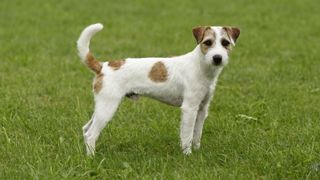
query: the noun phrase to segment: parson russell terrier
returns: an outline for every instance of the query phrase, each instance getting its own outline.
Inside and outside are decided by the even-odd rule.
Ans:
[[[180,132],[181,146],[184,154],[191,154],[192,143],[195,149],[200,148],[200,141],[204,122],[208,114],[208,108],[214,92],[218,77],[224,67],[228,62],[228,56],[240,34],[239,28],[233,27],[205,26],[195,27],[193,33],[198,45],[190,52],[181,56],[166,58],[129,58],[117,61],[101,62],[94,58],[89,49],[90,40],[94,34],[103,29],[103,25],[99,23],[86,27],[81,34],[77,42],[77,47],[82,60],[96,75],[93,82],[93,87],[95,103],[94,112],[91,119],[83,128],[84,139],[88,155],[94,154],[96,141],[102,130],[112,118],[122,100],[125,96],[129,98],[136,99],[141,95],[153,98],[170,105],[180,107],[182,112]]]

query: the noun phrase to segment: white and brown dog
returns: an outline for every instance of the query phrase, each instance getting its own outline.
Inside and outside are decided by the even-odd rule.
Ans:
[[[190,52],[181,56],[166,58],[129,58],[119,61],[100,62],[94,58],[89,49],[90,40],[94,34],[103,29],[103,24],[93,24],[84,29],[77,42],[78,51],[82,60],[96,75],[93,84],[95,107],[91,120],[83,127],[83,133],[88,155],[94,154],[96,140],[104,127],[112,118],[124,96],[135,99],[140,95],[153,98],[174,106],[180,107],[182,112],[180,132],[181,146],[184,154],[191,154],[192,143],[196,149],[200,148],[200,141],[204,122],[208,114],[208,108],[214,92],[218,77],[224,67],[228,62],[228,56],[231,50],[240,34],[239,28],[232,27],[202,26],[193,29],[193,34],[197,42],[197,46]]]

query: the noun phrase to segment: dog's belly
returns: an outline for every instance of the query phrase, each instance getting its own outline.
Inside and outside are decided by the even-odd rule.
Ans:
[[[157,100],[161,102],[165,103],[169,105],[180,107],[182,104],[183,98],[180,96],[175,97],[161,96],[152,96],[148,95],[146,96]]]
[[[183,101],[183,97],[181,93],[180,92],[182,91],[172,91],[172,89],[168,91],[160,88],[158,89],[149,90],[141,89],[136,89],[131,92],[126,94],[127,97],[133,99],[138,99],[138,96],[144,96],[149,97],[151,98],[167,104],[170,105],[179,107],[181,106]]]

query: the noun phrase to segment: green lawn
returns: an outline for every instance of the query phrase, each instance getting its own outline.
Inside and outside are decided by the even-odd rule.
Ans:
[[[48,0],[44,1],[26,0],[1,0],[0,7],[0,179],[86,179],[90,177],[98,179],[246,179],[320,179],[320,4],[318,0],[271,0],[265,1],[243,0],[236,1],[228,0],[190,0],[186,1],[178,0],[163,1],[149,0],[134,1],[130,0],[108,1],[95,0],[82,2],[74,0]],[[215,96],[210,108],[210,114],[205,125],[201,149],[188,156],[182,154],[179,145],[179,108],[169,107],[153,100],[142,98],[138,103],[125,99],[113,120],[103,132],[97,144],[97,155],[93,158],[86,157],[82,136],[82,127],[88,120],[92,112],[93,103],[91,86],[93,75],[80,61],[77,55],[75,43],[82,29],[89,24],[99,22],[106,26],[93,40],[91,48],[98,58],[107,60],[129,57],[168,56],[183,54],[193,49],[196,44],[191,32],[192,27],[199,25],[232,25],[241,27],[241,34],[228,66],[220,77]],[[246,118],[247,115],[256,119]]]

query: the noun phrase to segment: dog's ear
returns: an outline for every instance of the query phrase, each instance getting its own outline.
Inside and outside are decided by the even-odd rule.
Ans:
[[[210,29],[210,27],[206,26],[197,26],[199,27],[195,27],[192,29],[193,33],[194,36],[197,42],[198,45],[203,39],[204,35],[204,34],[207,29]]]
[[[235,44],[235,43],[238,38],[240,34],[240,29],[237,27],[223,27],[223,28],[227,33],[227,34],[233,42],[232,43],[234,46]]]

